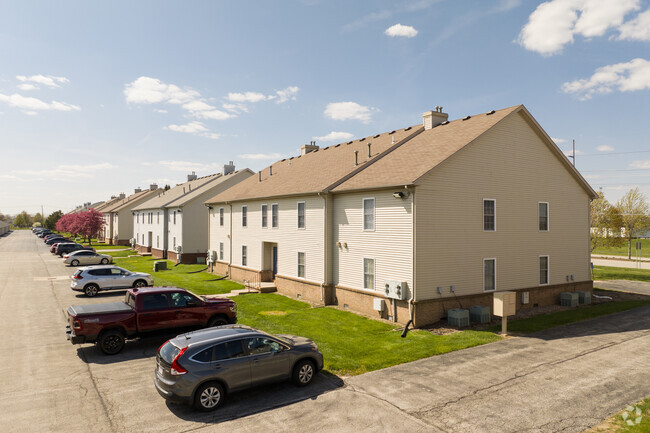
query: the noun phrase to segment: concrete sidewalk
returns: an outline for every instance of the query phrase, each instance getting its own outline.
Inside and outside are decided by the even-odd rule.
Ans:
[[[648,282],[637,281],[627,280],[607,280],[605,281],[594,281],[594,287],[595,287],[607,290],[612,290],[630,293],[634,293],[639,294],[646,295],[650,296],[650,283]]]

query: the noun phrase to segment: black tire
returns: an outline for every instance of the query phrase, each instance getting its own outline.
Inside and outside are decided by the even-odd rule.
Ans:
[[[226,318],[222,316],[214,316],[208,321],[208,325],[206,326],[211,327],[220,326],[228,324],[228,322]]]
[[[108,262],[110,261],[106,258],[102,258],[104,259],[101,259],[100,263],[105,265],[106,264],[110,263]]]
[[[72,261],[70,265],[75,267],[79,265],[79,261],[75,259],[75,260]]]
[[[292,378],[294,383],[299,386],[304,386],[309,385],[312,381],[316,374],[316,370],[315,366],[313,362],[305,359],[298,362],[294,367]]]
[[[99,287],[95,284],[87,284],[89,285],[85,286],[84,291],[85,295],[89,297],[93,297],[96,296],[99,291]]]
[[[194,407],[198,410],[206,412],[214,410],[221,406],[225,397],[223,388],[218,382],[210,382],[202,385],[196,390],[194,401]]]
[[[114,355],[122,351],[125,345],[125,339],[123,333],[118,330],[110,330],[101,334],[98,340],[98,344],[102,352],[107,355]]]
[[[142,280],[136,280],[133,285],[134,288],[140,288],[147,287],[147,285],[146,281]]]

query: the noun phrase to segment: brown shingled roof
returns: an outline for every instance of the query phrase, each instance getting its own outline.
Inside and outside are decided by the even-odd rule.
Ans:
[[[151,195],[158,190],[153,190],[147,189],[141,191],[137,193],[132,194],[127,197],[123,199],[119,199],[117,202],[113,203],[108,206],[101,209],[101,212],[106,213],[114,212],[118,212],[136,200],[146,197],[147,195]]]

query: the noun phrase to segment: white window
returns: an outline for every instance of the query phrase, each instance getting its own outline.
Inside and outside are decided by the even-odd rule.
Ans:
[[[298,263],[298,270],[297,268],[298,273],[298,277],[303,278],[305,278],[305,253],[303,252],[298,252],[298,260],[297,265]]]
[[[297,213],[298,215],[297,226],[300,230],[305,228],[305,202],[298,202],[297,205]]]
[[[219,224],[220,226],[224,226],[224,209],[222,206],[219,210]]]
[[[261,226],[264,228],[268,227],[268,205],[266,204],[262,204],[261,207]]]
[[[279,205],[276,203],[277,204],[272,204],[272,227],[277,229],[278,225],[279,209]]]
[[[483,260],[484,276],[484,291],[496,291],[496,258],[491,258]]]
[[[173,248],[175,251],[176,247],[176,239],[177,238],[173,237]]]
[[[375,231],[375,198],[363,198],[363,231]]]
[[[375,272],[375,264],[373,259],[364,258],[363,261],[364,267],[363,271],[364,279],[363,286],[365,289],[369,289],[374,290],[375,288],[374,278]]]
[[[140,213],[136,214],[136,221],[139,225],[139,214]]]
[[[173,224],[176,224],[176,211],[173,211]]]
[[[242,246],[242,266],[247,266],[247,246]]]
[[[549,256],[539,256],[539,285],[549,285]]]
[[[144,241],[145,238],[145,235],[143,233],[142,238],[142,245],[144,246],[145,239]]]
[[[156,248],[159,248],[159,235],[157,235],[156,238]]]
[[[494,199],[483,199],[483,231],[496,231],[496,203]]]
[[[220,242],[219,247],[219,260],[223,261],[224,259],[224,243],[222,242]]]
[[[549,215],[548,210],[549,204],[546,202],[538,202],[538,225],[539,231],[549,231]]]
[[[242,220],[242,227],[247,227],[247,206],[242,206],[241,210]]]

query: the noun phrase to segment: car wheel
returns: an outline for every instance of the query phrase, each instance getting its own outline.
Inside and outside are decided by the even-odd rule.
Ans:
[[[209,411],[214,410],[223,403],[224,397],[223,387],[218,383],[212,382],[201,385],[197,390],[195,395],[194,404],[195,408],[202,411]]]
[[[223,316],[215,316],[210,319],[208,323],[208,327],[212,327],[225,325],[229,323],[228,322]]]
[[[85,287],[84,292],[88,297],[92,297],[96,295],[97,295],[99,287],[95,284],[90,284]]]
[[[134,288],[142,288],[147,286],[147,283],[145,281],[141,280],[137,280],[133,285]]]
[[[75,266],[75,267],[79,265],[79,261],[78,260],[74,260],[71,262],[71,266]]]
[[[101,258],[101,264],[108,264],[109,260],[107,258],[103,258],[102,260]]]
[[[301,386],[305,386],[309,384],[313,379],[316,373],[314,363],[309,360],[303,360],[298,362],[294,368],[293,375],[293,380],[296,385]]]
[[[98,341],[99,346],[103,353],[109,355],[113,355],[118,353],[124,348],[125,344],[125,340],[124,336],[121,331],[115,330],[109,330],[101,335]]]

